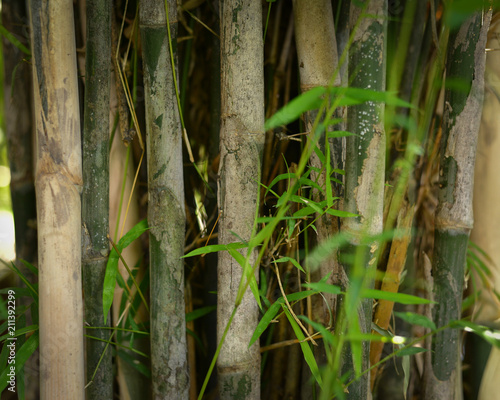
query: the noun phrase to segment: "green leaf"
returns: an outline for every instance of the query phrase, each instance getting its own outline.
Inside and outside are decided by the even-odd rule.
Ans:
[[[31,54],[30,50],[26,47],[12,34],[2,25],[0,25],[0,34],[1,34],[14,46],[24,53],[29,56],[31,56]]]
[[[19,260],[35,275],[38,275],[38,268],[35,267],[35,266],[28,262],[22,259]]]
[[[38,347],[39,343],[39,332],[37,331],[32,335],[30,336],[22,346],[18,349],[16,349],[15,368],[16,376],[23,367],[29,358],[35,351]],[[10,371],[10,366],[12,365],[7,364],[7,366],[0,375],[0,393],[7,387],[8,381],[8,375],[7,375]],[[8,343],[4,345],[4,349],[5,348]]]
[[[305,273],[305,272],[299,263],[294,258],[286,257],[281,257],[280,259],[273,261],[273,263],[290,262],[297,268],[302,272]]]
[[[296,178],[296,174],[294,173],[283,173],[285,174],[280,174],[273,179],[273,180],[267,189],[265,193],[264,197],[266,197],[268,192],[269,192],[272,187],[282,180],[286,179],[289,181]]]
[[[346,131],[330,131],[328,132],[327,133],[327,138],[336,138],[343,137],[356,136],[360,136],[357,134]]]
[[[284,311],[292,327],[297,338],[300,342],[300,345],[305,359],[310,369],[312,374],[315,378],[320,387],[322,387],[322,381],[320,373],[313,353],[308,342],[305,341],[305,337],[301,329],[295,320],[290,313],[288,309],[285,305],[282,305]]]
[[[325,87],[318,86],[301,94],[292,100],[267,120],[265,124],[265,130],[267,131],[294,121],[300,117],[303,113],[310,110],[319,108],[323,101],[322,97],[327,91]]]
[[[119,255],[115,249],[113,248],[110,253],[107,264],[103,287],[103,312],[104,322],[106,325],[107,316],[112,304],[117,280],[116,279],[118,269]],[[120,253],[142,234],[148,229],[147,220],[144,219],[137,224],[119,240],[116,246]]]
[[[214,305],[215,306],[210,306],[202,307],[198,309],[192,311],[186,314],[186,322],[190,322],[210,313],[210,312],[214,311],[217,307]]]
[[[249,344],[249,347],[260,337],[274,319],[280,308],[281,304],[277,301],[271,305],[262,318],[259,322],[253,334]]]
[[[365,103],[369,101],[383,103],[397,107],[415,108],[412,104],[398,98],[396,94],[392,92],[378,91],[368,89],[356,88],[352,87],[348,88],[342,87],[330,87],[329,91],[332,95],[341,96],[338,106],[348,106]]]
[[[464,329],[465,331],[472,332],[479,336],[489,343],[493,346],[500,348],[500,331],[498,330],[491,329],[488,327],[476,324],[469,321],[461,320],[455,321],[450,321],[450,328],[455,328]]]
[[[318,282],[314,283],[304,283],[303,286],[318,292],[322,292],[332,294],[340,294],[342,293],[341,288],[335,285],[329,284],[322,282]]]
[[[241,279],[240,285],[244,285],[247,279],[249,281],[249,285],[254,296],[258,304],[260,309],[262,309],[262,305],[260,301],[259,289],[254,273],[253,275],[253,270],[249,264],[247,260],[238,250],[234,249],[228,249],[229,254],[239,263],[242,268],[244,276],[246,277],[246,280]]]
[[[303,315],[299,315],[298,318],[304,321],[308,324],[309,324],[317,331],[321,334],[324,341],[329,344],[332,345],[334,344],[334,337],[333,333],[326,328],[321,324],[310,320],[310,319]]]
[[[285,298],[281,297],[273,303],[266,312],[259,322],[253,334],[249,344],[249,347],[259,338],[269,325],[274,319],[279,310],[281,305],[285,303],[284,299]],[[298,292],[287,295],[287,299],[289,302],[293,302],[301,300],[316,293],[313,291],[301,291],[303,292]]]
[[[330,208],[326,210],[326,214],[327,213],[333,216],[344,218],[358,217],[360,215],[352,213],[340,210],[332,209],[334,208]]]
[[[401,319],[413,325],[418,325],[432,330],[436,330],[436,326],[432,320],[425,316],[420,314],[409,312],[394,312],[395,315]]]
[[[12,336],[8,333],[4,335],[0,336],[0,341],[4,341],[8,338],[14,337],[18,337],[27,333],[33,332],[38,330],[38,325],[30,325],[30,326],[17,329],[16,328],[15,334],[16,335]]]
[[[429,350],[421,347],[406,347],[408,348],[404,348],[398,351],[396,355],[399,357],[409,356],[421,353],[426,352]]]
[[[23,274],[12,261],[9,266],[19,277],[31,292],[31,296],[37,305],[38,308],[38,292],[35,288]]]
[[[233,242],[235,243],[224,244],[210,245],[199,248],[192,251],[182,257],[183,258],[192,257],[194,256],[207,254],[220,251],[226,251],[234,249],[239,249],[243,248],[248,247],[248,244],[239,242]]]
[[[364,298],[370,298],[374,299],[385,300],[409,305],[414,304],[431,304],[435,302],[429,300],[415,296],[401,293],[397,293],[389,292],[373,289],[363,289],[360,295]]]

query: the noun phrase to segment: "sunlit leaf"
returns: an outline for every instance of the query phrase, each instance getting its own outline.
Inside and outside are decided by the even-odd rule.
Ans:
[[[307,91],[292,100],[267,120],[265,124],[265,130],[267,131],[282,125],[286,125],[298,119],[303,113],[313,109],[316,109],[320,107],[323,100],[322,97],[327,91],[325,87],[318,86]]]

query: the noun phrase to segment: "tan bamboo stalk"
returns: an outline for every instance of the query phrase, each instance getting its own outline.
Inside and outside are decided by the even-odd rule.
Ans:
[[[389,258],[380,290],[388,292],[397,293],[399,289],[400,281],[407,257],[407,252],[411,237],[411,230],[414,213],[414,206],[410,206],[405,202],[401,208],[397,221],[397,230],[403,235],[399,238],[392,241]],[[387,330],[391,319],[394,303],[387,300],[378,300],[373,317],[373,322],[383,329]],[[384,345],[382,341],[372,341],[370,345],[370,364],[373,365],[379,362]],[[373,388],[378,368],[374,368],[371,372],[371,387]]]
[[[500,293],[500,253],[497,248],[500,241],[500,209],[497,202],[500,197],[500,187],[498,181],[500,142],[500,124],[498,118],[500,111],[500,104],[497,97],[500,92],[500,51],[487,51],[486,56],[485,83],[485,91],[482,116],[478,142],[474,178],[474,196],[473,201],[474,227],[471,233],[471,241],[475,243],[489,255],[490,259],[485,261],[491,272],[489,279],[490,287],[475,273],[474,283],[478,286],[473,286],[471,290],[480,290],[479,298],[473,316],[477,322],[492,322],[500,319],[500,312],[499,301],[494,292]],[[493,399],[498,393],[498,382],[500,378],[500,350],[493,346],[486,365],[480,387],[478,399],[483,400]],[[500,49],[500,13],[496,13],[493,17],[489,31],[486,49]]]
[[[330,84],[338,64],[337,47],[331,1],[325,0],[311,2],[306,0],[293,0],[295,31],[300,78],[301,91],[304,92],[318,86],[326,86]],[[326,213],[316,222],[317,234],[317,242],[321,243],[339,231],[335,218]],[[333,307],[333,295],[325,294],[329,304],[328,307],[320,296],[313,297],[313,319],[328,325],[329,321],[329,308]],[[329,283],[333,283],[333,276],[341,276],[339,271],[340,265],[334,255],[326,260],[311,277],[311,281],[317,281],[334,271]],[[316,153],[314,151],[310,158],[310,165],[324,171],[318,176],[317,172],[312,172],[311,176],[313,180],[317,180],[319,185],[324,188],[327,180],[325,169]],[[312,129],[318,110],[313,110],[303,115],[306,130],[313,136]],[[321,151],[326,155],[325,146],[325,139],[322,135],[317,144]],[[325,194],[314,192],[315,201],[319,202],[326,199]],[[340,85],[340,74],[335,77],[334,85]],[[332,166],[337,169],[340,166]]]
[[[174,73],[177,68],[177,1],[143,0],[140,5],[140,23],[144,71],[148,164],[148,216],[150,239],[151,362],[153,399],[189,399],[189,377],[187,369],[187,355],[184,289],[184,266],[183,262],[185,226],[186,221],[185,210],[182,147],[182,129],[176,94]],[[168,4],[168,22],[165,8]]]
[[[221,107],[219,208],[222,213],[219,224],[219,244],[238,241],[232,231],[244,240],[250,240],[258,199],[262,154],[265,137],[264,128],[264,98],[262,10],[260,2],[251,0],[225,0],[220,2],[221,22]],[[247,347],[258,321],[258,306],[249,289],[243,297],[221,350],[217,364],[221,399],[243,398],[250,399],[260,399],[260,356],[258,343]],[[243,268],[227,253],[222,251],[219,255],[218,274],[218,307],[217,336],[220,341],[234,308]],[[257,257],[254,252],[250,260],[252,266]]]
[[[69,0],[55,0],[50,2],[32,0],[30,4],[33,65],[34,97],[37,132],[37,159],[36,179],[39,261],[40,361],[40,390],[42,399],[84,399],[83,314],[81,276],[81,208],[80,195],[82,184],[79,101],[78,96],[75,36],[73,13],[73,2]]]

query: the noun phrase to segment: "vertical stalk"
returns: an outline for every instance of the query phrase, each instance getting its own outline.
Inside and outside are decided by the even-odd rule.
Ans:
[[[300,75],[301,92],[304,92],[318,86],[327,86],[331,82],[338,63],[337,50],[331,0],[316,1],[312,3],[306,0],[294,0],[293,4],[294,10],[295,34]],[[315,191],[313,195],[316,202],[320,202],[326,200],[327,180],[331,179],[326,174],[326,166],[322,164],[317,154],[313,151],[309,161],[310,165],[323,172],[319,173],[313,171],[311,175],[325,191],[323,193]],[[326,240],[338,231],[337,220],[326,213],[319,217],[316,224],[317,232],[317,241],[320,243]],[[328,307],[320,296],[314,297],[313,312],[314,319],[326,325],[330,322],[328,309],[332,307],[333,295],[327,295]],[[335,271],[335,276],[339,276],[337,258],[333,256],[322,264],[312,279],[316,281]],[[319,110],[312,110],[303,116],[306,129],[309,133],[310,140],[314,140],[313,125]],[[321,152],[326,156],[328,143],[324,134],[319,139],[317,145]],[[336,75],[334,85],[340,85],[340,75]],[[332,168],[339,168],[338,164]]]
[[[154,0],[143,0],[140,5],[140,22],[143,56],[145,90],[148,163],[148,194],[149,198],[148,215],[150,230],[150,290],[151,312],[151,361],[154,399],[188,399],[189,378],[187,371],[187,354],[185,320],[184,285],[184,269],[182,259],[184,248],[185,219],[182,150],[182,130],[174,82],[174,71],[177,67],[177,4],[175,0],[167,0],[174,65],[171,62],[165,5],[164,1]]]
[[[473,222],[472,200],[475,157],[484,90],[485,46],[491,13],[487,13],[484,21],[481,13],[477,12],[466,19],[459,29],[451,33],[448,47],[447,76],[448,87],[445,93],[445,110],[442,131],[441,148],[439,204],[436,214],[433,264],[434,296],[433,318],[438,328],[446,325],[452,320],[461,318],[462,293],[468,241]],[[460,344],[460,332],[455,329],[447,329],[437,333],[432,343],[432,372],[429,376],[427,399],[447,398],[452,399],[461,397],[459,383],[461,379],[459,366]]]
[[[384,103],[370,101],[348,108],[347,131],[357,134],[346,139],[345,211],[360,215],[356,218],[344,218],[342,230],[351,235],[352,250],[357,254],[352,266],[346,265],[351,285],[358,286],[373,286],[373,273],[376,266],[376,259],[378,252],[378,244],[374,242],[369,246],[358,246],[365,235],[374,235],[382,233],[385,157]],[[352,30],[360,18],[359,26],[354,32],[353,44],[349,50],[349,61],[348,72],[352,87],[384,91],[386,84],[386,54],[387,0],[372,0],[364,2],[362,8],[351,2],[350,25]],[[345,310],[348,325],[356,322],[363,333],[371,332],[372,300],[367,299],[362,301],[356,315],[349,315],[356,309]],[[370,374],[365,374],[355,383],[349,387],[348,399],[366,399],[370,391]],[[354,363],[351,353],[347,348],[344,355],[342,374],[351,371]],[[361,371],[367,370],[369,364],[369,344],[364,342],[362,346],[362,354]],[[355,305],[356,299],[349,300],[349,294],[345,302],[353,300]]]
[[[322,86],[327,86],[331,83],[338,64],[337,47],[332,6],[330,0],[324,0],[311,2],[306,0],[293,0],[293,7],[295,30],[295,36],[300,76],[300,84],[301,92],[305,92],[315,87]],[[327,199],[327,191],[333,186],[327,173],[329,169],[321,161],[316,152],[312,152],[308,163],[320,172],[313,171],[311,175],[312,179],[318,182],[324,191],[314,190],[312,194],[315,202],[319,203]],[[312,314],[310,318],[326,326],[332,326],[334,322],[330,320],[331,311],[334,306],[334,296],[330,294],[324,294],[325,298],[318,296],[311,297],[312,309]],[[318,281],[330,274],[328,283],[333,284],[342,276],[336,254],[332,254],[317,270],[311,272],[310,277],[311,281]],[[339,227],[336,219],[325,212],[323,215],[316,214],[318,218],[315,224],[317,232],[316,241],[321,244],[337,233]],[[303,114],[305,128],[311,141],[318,140],[317,147],[325,157],[327,163],[331,161],[327,159],[329,142],[324,133],[318,138],[313,129],[314,122],[318,115],[318,109]],[[326,364],[326,356],[323,346],[313,349],[318,364]],[[333,153],[334,168],[342,168],[338,165],[342,151],[342,138],[338,138],[339,145],[335,147],[341,151]],[[314,389],[308,384],[302,384],[302,398],[312,398]],[[310,380],[309,368],[303,368],[304,383]],[[336,75],[333,84],[339,86],[341,81],[340,74]],[[337,197],[337,192],[332,195]]]
[[[102,299],[102,290],[109,248],[107,236],[109,229],[109,127],[111,48],[111,1],[86,0],[86,39],[85,94],[83,139],[83,179],[84,183],[82,197],[83,242],[82,255],[83,278],[85,299],[85,320],[89,327],[104,327]],[[93,381],[87,390],[87,398],[92,399],[113,399],[113,378],[111,349],[106,350],[107,344],[104,340],[109,340],[109,329],[93,329],[86,332],[97,339],[86,339],[86,361],[87,381]]]
[[[265,137],[264,128],[264,92],[262,10],[260,2],[251,0],[225,0],[220,2],[221,19],[221,111],[219,208],[222,212],[219,225],[219,243],[226,244],[238,240],[234,233],[244,240],[250,240],[258,201],[262,154]],[[249,348],[248,344],[258,321],[258,305],[249,290],[243,297],[221,350],[217,363],[221,399],[243,398],[260,399],[260,355],[257,342]],[[234,258],[224,252],[219,254],[218,277],[218,340],[220,341],[234,308],[243,269]],[[257,261],[255,250],[250,257],[251,266]]]
[[[41,399],[84,399],[83,314],[81,276],[81,208],[80,195],[82,184],[81,151],[75,37],[73,13],[73,2],[69,0],[55,0],[50,2],[31,0],[31,19],[34,95],[37,135],[37,155],[38,159],[36,179],[39,259],[40,361]]]

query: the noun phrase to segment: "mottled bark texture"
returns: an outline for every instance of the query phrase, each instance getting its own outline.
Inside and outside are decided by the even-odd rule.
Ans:
[[[445,326],[452,320],[458,320],[461,316],[462,293],[468,240],[473,223],[473,211],[472,207],[474,168],[484,89],[485,50],[486,36],[491,16],[488,12],[484,19],[482,14],[478,12],[473,14],[455,31],[451,32],[448,47],[446,77],[448,84],[445,94],[445,104],[441,144],[439,204],[436,215],[433,263],[432,267],[434,284],[433,291],[433,319],[438,328]],[[462,395],[461,391],[460,348],[460,331],[456,329],[446,329],[437,333],[432,342],[432,370],[426,373],[427,382],[425,387],[427,399],[460,399]]]
[[[375,268],[379,245],[376,241],[359,249],[359,245],[363,237],[382,233],[383,226],[383,212],[385,153],[384,103],[368,101],[348,109],[347,130],[357,135],[348,137],[346,141],[345,210],[360,215],[355,218],[344,218],[342,230],[351,236],[351,251],[357,253],[355,264],[346,263],[345,267],[351,281],[356,280],[358,285],[362,283],[365,287],[373,287],[373,273]],[[386,89],[386,56],[387,0],[371,0],[373,1],[351,3],[350,18],[350,25],[353,36],[353,43],[349,51],[349,61],[348,72],[351,87],[382,91]],[[356,316],[346,315],[346,319],[358,318],[361,332],[371,333],[372,300],[366,299],[361,302]],[[359,380],[349,387],[348,399],[366,399],[370,392],[370,375],[365,373]],[[347,347],[344,353],[342,374],[349,372],[353,374],[353,362],[351,350]],[[369,366],[369,343],[364,341],[361,371],[365,371]]]
[[[151,313],[151,362],[154,399],[188,399],[189,378],[187,368],[187,356],[185,318],[183,253],[184,249],[185,218],[182,149],[182,130],[175,90],[173,68],[177,68],[177,5],[175,0],[167,1],[174,65],[171,62],[165,5],[164,1],[148,0],[140,3],[140,24],[142,43],[145,91],[148,163],[148,218],[150,229],[150,291]]]
[[[244,240],[249,240],[252,233],[257,206],[263,144],[265,139],[264,128],[264,95],[262,21],[261,3],[251,0],[225,0],[220,2],[221,20],[221,105],[219,207],[221,214],[219,225],[219,243],[228,243],[240,240],[234,233]],[[242,300],[220,353],[217,363],[221,399],[231,399],[235,398],[260,399],[260,356],[258,342],[248,348],[251,336],[258,322],[258,306],[249,289]],[[219,256],[218,273],[218,320],[217,335],[220,340],[233,310],[242,274],[242,268],[235,259],[226,252],[221,252]],[[250,258],[250,265],[254,264],[257,255],[254,251]]]
[[[86,34],[84,126],[83,131],[83,159],[82,228],[82,264],[85,300],[85,322],[90,327],[105,327],[103,312],[103,284],[109,250],[108,234],[109,230],[109,122],[111,55],[111,1],[86,0]],[[86,339],[86,363],[87,381],[94,380],[87,388],[87,399],[113,399],[113,377],[111,349],[104,340],[109,340],[110,329],[93,329],[86,332],[90,335],[99,339]],[[107,321],[108,327],[111,321],[108,317]]]
[[[81,207],[80,196],[82,184],[81,150],[74,22],[73,17],[73,2],[69,0],[56,0],[49,3],[41,0],[31,0],[31,20],[34,93],[37,139],[37,162],[36,179],[39,261],[40,357],[41,399],[84,399],[83,313],[81,275]]]

